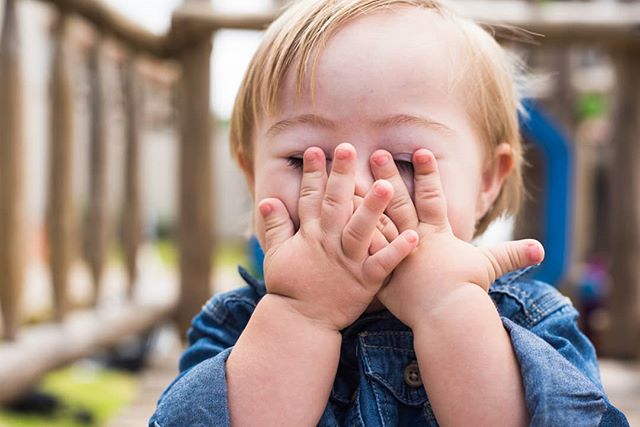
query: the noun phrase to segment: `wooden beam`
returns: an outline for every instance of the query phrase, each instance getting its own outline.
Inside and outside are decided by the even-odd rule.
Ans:
[[[271,11],[258,13],[246,13],[238,14],[220,13],[211,8],[210,4],[196,2],[194,3],[187,3],[183,5],[174,12],[172,19],[172,30],[180,27],[189,25],[197,27],[200,32],[212,32],[223,29],[263,30],[277,17],[279,13],[275,11]]]
[[[456,4],[462,13],[480,22],[494,26],[498,39],[522,39],[521,35],[514,35],[513,27],[543,35],[542,39],[534,37],[537,41],[547,43],[590,43],[640,46],[640,5],[632,3],[596,2],[554,2],[534,3],[511,0],[501,1],[498,8],[494,2],[486,0],[470,0]],[[106,6],[99,0],[40,0],[57,7],[64,11],[82,16],[103,32],[119,40],[130,48],[161,58],[177,57],[182,49],[198,38],[203,33],[211,33],[222,28],[258,30],[265,29],[278,15],[280,11],[244,14],[227,14],[215,12],[207,2],[189,2],[177,9],[173,16],[172,28],[167,35],[156,35],[129,20]]]
[[[527,3],[515,0],[500,1],[499,6],[493,1],[471,0],[457,3],[462,13],[478,22],[496,26],[497,37],[509,39],[513,37],[513,32],[510,27],[520,28],[530,32],[542,35],[541,43],[582,43],[612,45],[632,45],[637,47],[640,43],[640,5],[632,3],[606,2],[543,2]]]
[[[69,279],[69,272],[73,257],[74,229],[75,225],[73,195],[73,146],[74,140],[73,127],[73,93],[67,60],[67,50],[65,40],[67,17],[60,13],[54,34],[55,46],[50,85],[50,132],[49,169],[47,216],[47,231],[49,246],[49,258],[54,300],[54,316],[57,321],[61,321],[67,312],[66,296]]]
[[[23,173],[24,153],[23,124],[22,79],[20,63],[20,47],[18,25],[15,7],[15,0],[6,0],[4,8],[4,19],[0,42],[0,301],[2,312],[4,339],[11,340],[16,338],[20,320],[20,309],[25,270],[24,251],[24,178]]]
[[[19,340],[12,343],[6,343],[0,346],[0,376],[2,383],[0,390],[0,403],[6,403],[35,385],[42,376],[50,371],[114,345],[130,337],[146,332],[168,317],[174,306],[174,301],[166,301],[165,303],[153,305],[127,304],[100,310],[84,310],[71,312],[63,323],[51,323],[25,328]]]
[[[462,14],[488,26],[494,27],[497,38],[507,40],[527,38],[526,32],[543,35],[541,37],[531,36],[531,40],[543,43],[589,43],[640,46],[640,5],[633,3],[587,2],[559,2],[529,3],[513,0],[501,1],[499,7],[492,1],[470,0],[456,3],[457,8]],[[183,6],[174,12],[172,28],[185,27],[184,22],[196,27],[199,32],[207,31],[212,32],[222,29],[240,29],[263,30],[279,15],[278,11],[244,14],[226,14],[213,11],[208,5],[196,3]],[[171,50],[178,49],[178,43]]]
[[[210,71],[211,39],[207,38],[183,51],[181,59],[183,70],[181,82],[180,101],[181,138],[179,152],[179,224],[180,280],[181,291],[177,319],[178,325],[182,331],[186,331],[192,319],[210,296],[211,261],[213,244],[212,177],[212,117],[210,107]]]
[[[123,16],[104,4],[101,0],[40,0],[43,2],[48,3],[58,8],[65,14],[72,13],[82,17],[92,23],[101,32],[115,38],[133,50],[141,51],[157,57],[167,57],[167,41],[166,36],[157,35]]]

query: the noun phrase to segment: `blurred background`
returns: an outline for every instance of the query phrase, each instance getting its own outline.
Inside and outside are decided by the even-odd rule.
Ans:
[[[274,0],[0,0],[0,293],[0,426],[144,426],[161,392],[177,374],[177,362],[189,322],[212,294],[242,285],[236,269],[241,264],[260,276],[260,253],[250,235],[251,202],[242,175],[228,155],[228,125],[234,97],[246,67],[259,42],[262,30],[277,16],[285,2]],[[521,237],[536,237],[544,243],[548,258],[533,274],[559,288],[579,308],[581,327],[594,343],[601,358],[603,380],[613,402],[640,426],[640,85],[640,2],[607,0],[578,2],[457,0],[460,11],[493,28],[497,40],[526,63],[531,75],[523,89],[527,98],[521,120],[526,147],[526,182],[529,195],[519,217],[499,220],[476,243],[483,244]]]

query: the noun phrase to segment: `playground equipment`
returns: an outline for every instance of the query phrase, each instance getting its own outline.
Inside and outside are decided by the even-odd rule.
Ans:
[[[533,277],[556,286],[566,273],[568,263],[570,262],[572,201],[572,186],[573,166],[571,145],[561,131],[533,100],[528,100],[524,102],[526,113],[520,117],[522,133],[525,139],[542,154],[543,162],[543,179],[541,193],[543,197],[539,204],[540,212],[534,213],[540,215],[540,238],[545,248],[545,258],[540,267],[533,272]]]

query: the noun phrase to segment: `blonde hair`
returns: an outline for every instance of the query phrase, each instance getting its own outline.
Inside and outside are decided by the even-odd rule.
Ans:
[[[313,95],[315,65],[328,39],[342,26],[352,19],[375,12],[410,7],[432,10],[458,27],[467,45],[468,57],[459,77],[467,83],[465,89],[473,103],[469,108],[469,114],[486,148],[486,153],[492,153],[497,144],[505,142],[510,145],[514,156],[514,168],[505,181],[499,195],[489,210],[476,224],[476,235],[482,234],[493,220],[502,215],[517,213],[523,190],[521,171],[522,151],[517,113],[520,101],[515,85],[514,63],[489,33],[472,21],[463,17],[441,0],[301,0],[296,2],[271,24],[249,66],[237,95],[230,124],[230,146],[232,155],[243,168],[252,168],[254,131],[260,118],[274,114],[278,107],[277,102],[287,71],[295,71],[297,97],[302,96],[305,79],[309,76],[312,99]]]

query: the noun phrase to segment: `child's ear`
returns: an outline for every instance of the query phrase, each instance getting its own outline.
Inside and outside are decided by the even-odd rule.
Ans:
[[[482,186],[478,198],[476,212],[476,220],[480,220],[488,211],[495,201],[499,194],[505,180],[512,170],[514,165],[513,152],[509,143],[501,143],[495,147],[491,161],[487,166],[482,175]]]
[[[238,155],[238,163],[244,175],[250,192],[253,198],[254,192],[254,173],[253,166],[252,162],[243,155]]]

